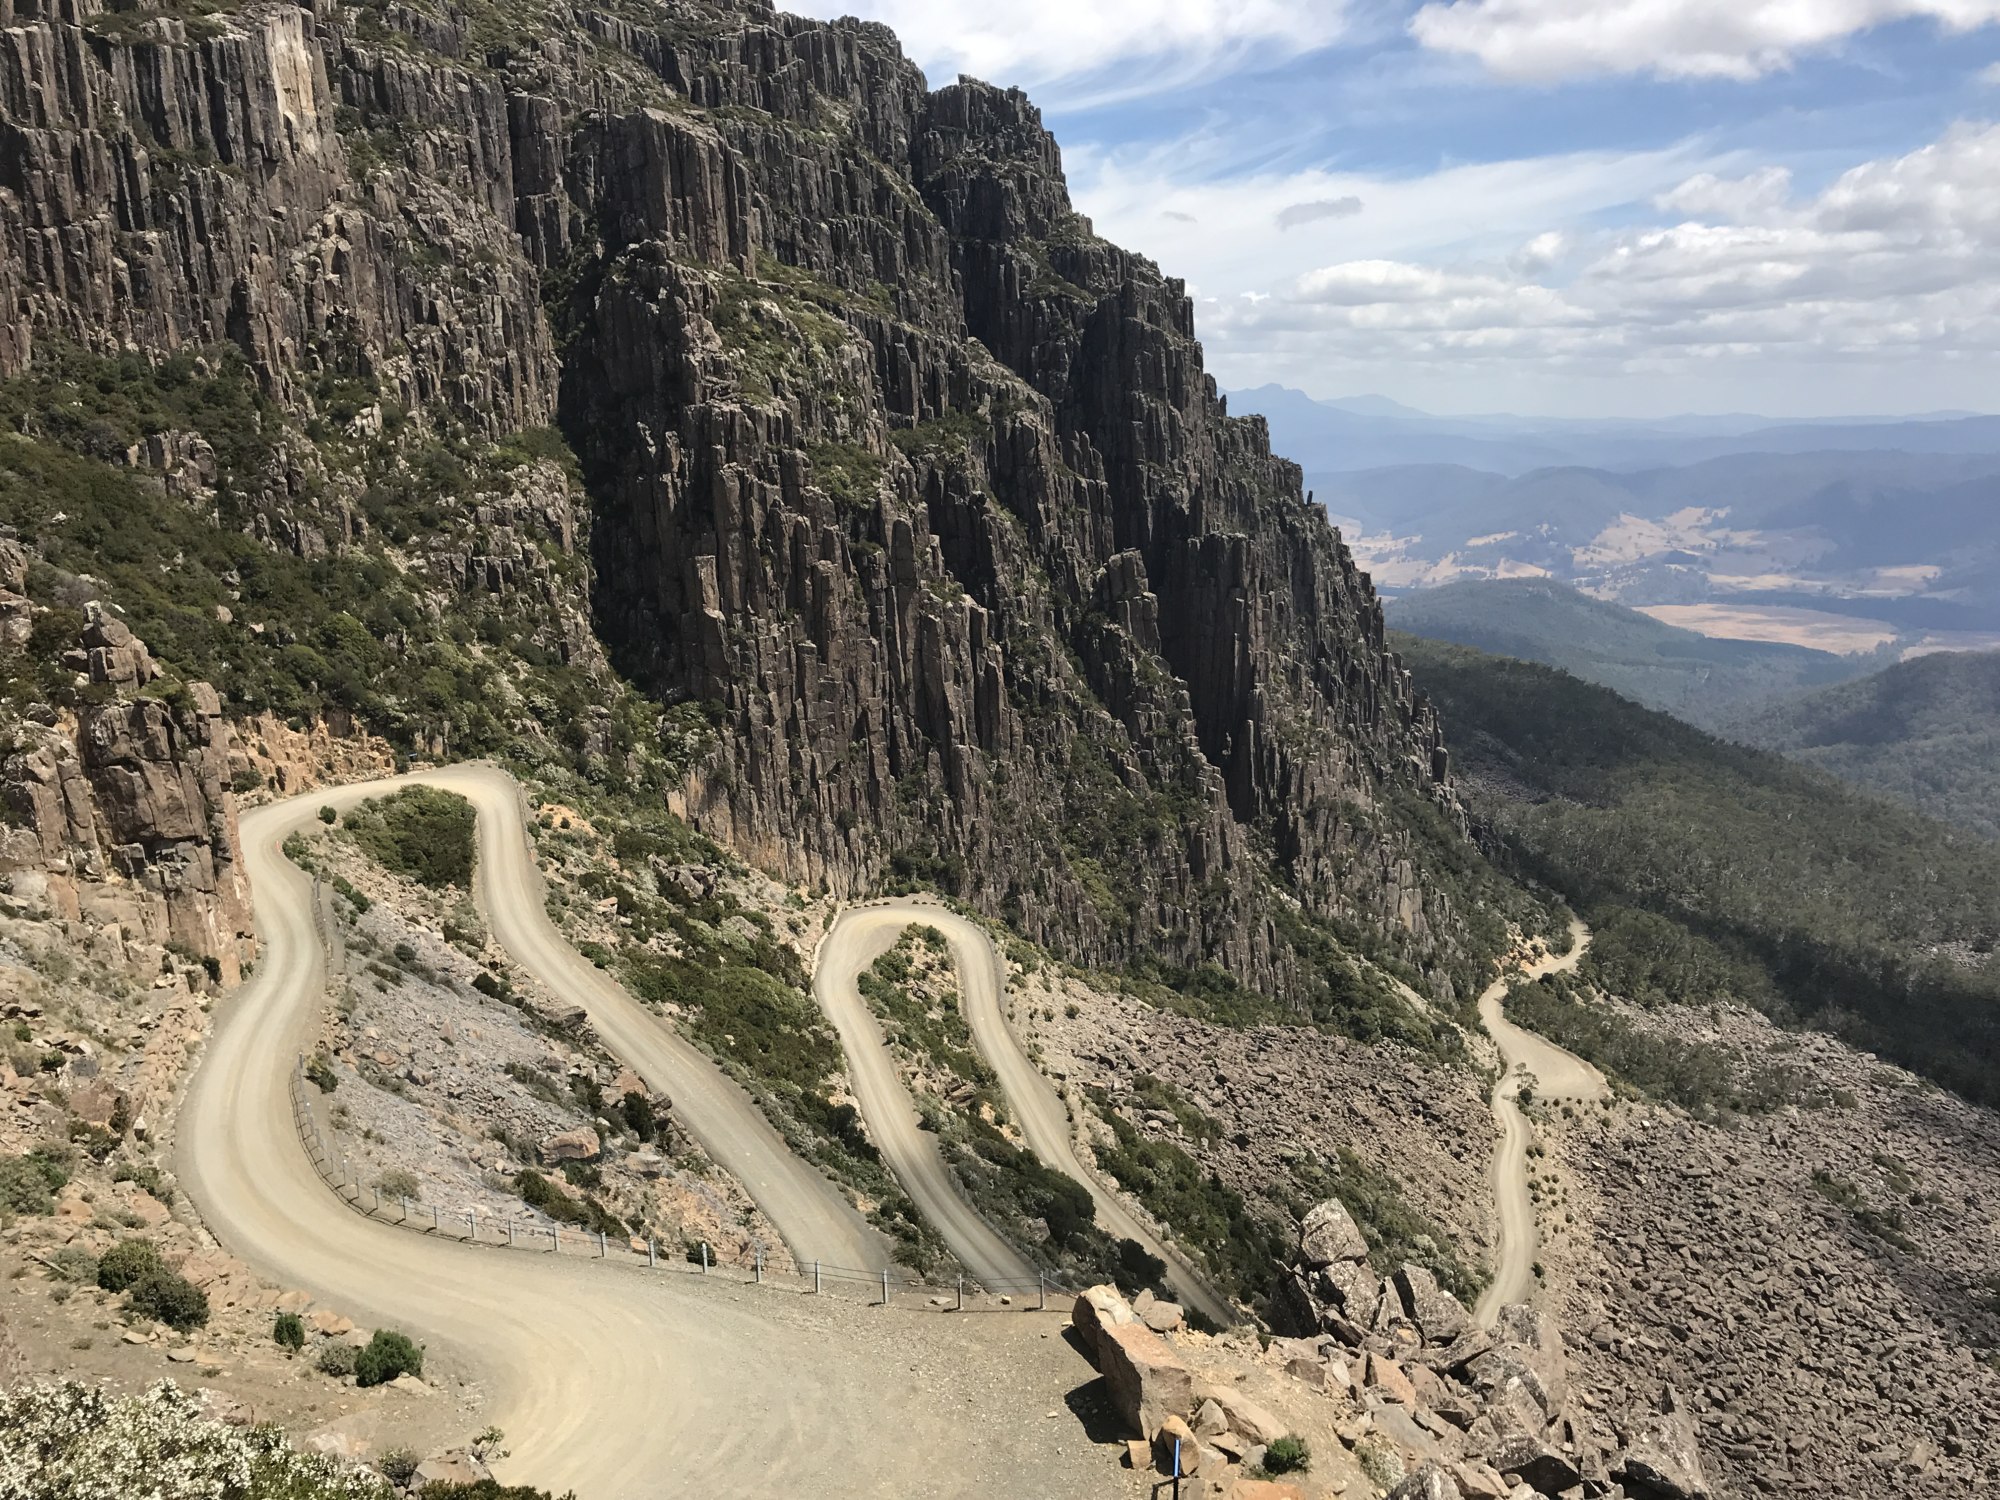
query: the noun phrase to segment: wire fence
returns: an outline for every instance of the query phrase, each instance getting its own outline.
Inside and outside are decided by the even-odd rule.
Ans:
[[[704,1242],[666,1247],[652,1239],[544,1222],[525,1215],[497,1214],[481,1203],[448,1209],[437,1202],[383,1194],[378,1187],[365,1186],[322,1127],[312,1102],[306,1058],[302,1054],[288,1076],[295,1121],[308,1157],[323,1180],[350,1209],[372,1220],[434,1237],[503,1250],[604,1261],[644,1271],[699,1275],[812,1295],[862,1296],[875,1305],[958,1311],[1046,1308],[1077,1296],[1077,1291],[1045,1275],[1027,1281],[959,1277],[949,1281],[914,1276],[900,1268],[856,1268],[815,1261],[787,1268],[767,1265],[761,1248],[746,1253]]]

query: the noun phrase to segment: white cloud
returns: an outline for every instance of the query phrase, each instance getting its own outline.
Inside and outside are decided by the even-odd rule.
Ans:
[[[1767,214],[1783,206],[1790,196],[1792,179],[1789,170],[1774,165],[1740,177],[1730,178],[1704,172],[1655,197],[1654,204],[1660,210],[1696,218],[1707,217],[1739,222]]]
[[[1925,18],[1950,31],[1964,31],[2000,22],[2000,0],[1455,0],[1434,2],[1421,7],[1409,25],[1412,35],[1427,48],[1476,56],[1491,73],[1516,80],[1541,81],[1595,74],[1650,73],[1671,77],[1713,77],[1748,80],[1784,69],[1802,54],[1826,49],[1858,33],[1896,21]]]
[[[786,8],[825,19],[854,14],[892,26],[907,52],[931,75],[934,86],[964,72],[1001,85],[1028,87],[1064,80],[1096,79],[1095,97],[1133,97],[1166,90],[1194,78],[1222,73],[1250,59],[1296,56],[1331,44],[1346,32],[1345,0],[1020,0],[1002,5],[951,0],[790,0]]]
[[[1952,363],[2000,364],[2000,125],[1960,125],[1921,151],[1855,166],[1813,196],[1796,197],[1782,172],[1699,171],[1639,197],[1678,221],[1609,228],[1565,226],[1489,249],[1476,245],[1452,254],[1360,254],[1328,260],[1269,283],[1276,295],[1256,299],[1212,290],[1199,304],[1200,326],[1227,383],[1288,379],[1324,390],[1347,369],[1349,385],[1385,368],[1420,381],[1426,370],[1458,382],[1544,380],[1558,372],[1611,385],[1651,374],[1701,379],[1707,392],[1717,371],[1753,390],[1778,369],[1862,371],[1881,388],[1876,406],[1898,405],[1908,379],[1933,381]]]

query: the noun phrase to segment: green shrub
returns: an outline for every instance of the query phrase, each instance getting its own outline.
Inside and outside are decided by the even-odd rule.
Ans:
[[[331,1060],[323,1053],[316,1053],[308,1062],[305,1069],[305,1077],[320,1089],[322,1093],[331,1093],[338,1088],[338,1077],[332,1066]]]
[[[47,1264],[52,1274],[61,1281],[86,1284],[95,1282],[98,1263],[97,1259],[81,1246],[72,1244],[56,1248],[47,1256]]]
[[[321,823],[330,826],[335,824],[338,816],[334,808],[330,806],[323,806],[318,809],[318,818]]]
[[[294,1352],[302,1350],[305,1343],[305,1330],[303,1322],[298,1314],[290,1312],[280,1312],[275,1319],[272,1334],[275,1344]]]
[[[378,1329],[356,1358],[354,1373],[358,1385],[366,1387],[384,1384],[404,1374],[421,1377],[423,1358],[422,1349],[405,1335],[395,1331]]]
[[[385,1171],[376,1178],[374,1185],[384,1200],[399,1199],[421,1200],[421,1185],[419,1179],[408,1170],[399,1168]]]
[[[0,1160],[0,1211],[25,1214],[47,1214],[54,1210],[53,1194],[68,1182],[68,1173],[53,1153],[43,1150],[23,1156]]]
[[[1262,1466],[1266,1472],[1275,1475],[1309,1472],[1313,1464],[1308,1442],[1303,1438],[1287,1434],[1274,1440],[1267,1446]]]
[[[148,1240],[131,1238],[119,1242],[107,1250],[99,1262],[95,1277],[97,1286],[114,1293],[127,1291],[148,1274],[164,1269],[155,1246]]]
[[[211,1313],[205,1293],[177,1273],[161,1268],[146,1273],[132,1286],[128,1294],[127,1307],[130,1311],[156,1320],[178,1331],[188,1331],[206,1324]]]
[[[414,1476],[420,1462],[415,1452],[407,1447],[397,1447],[384,1452],[376,1463],[377,1470],[393,1484],[400,1488],[406,1487]]]
[[[346,826],[360,847],[388,869],[429,886],[469,885],[474,859],[474,813],[470,803],[459,795],[418,785],[384,798],[371,799],[347,815]]]
[[[334,1341],[326,1344],[320,1349],[315,1366],[323,1373],[339,1379],[344,1379],[355,1374],[359,1352],[351,1345],[344,1342]]]

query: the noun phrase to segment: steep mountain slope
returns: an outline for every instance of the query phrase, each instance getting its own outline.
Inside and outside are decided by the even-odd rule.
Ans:
[[[1816,765],[1850,782],[1916,806],[1933,817],[1991,839],[2000,839],[2000,654],[1939,652],[1900,663],[1861,679],[1739,713],[1722,726],[1735,737]]]
[[[426,755],[499,749],[669,791],[690,820],[780,874],[849,893],[887,882],[935,884],[1089,963],[1203,966],[1362,1031],[1416,1025],[1352,949],[1445,999],[1464,995],[1500,945],[1504,911],[1534,915],[1467,856],[1438,722],[1383,643],[1380,605],[1257,421],[1231,421],[1202,369],[1187,297],[1149,262],[1098,240],[1067,202],[1057,149],[1025,97],[965,81],[931,93],[882,27],[808,22],[757,6],[388,6],[21,15],[0,89],[8,165],[0,183],[0,361],[12,423],[7,514],[42,573],[26,580],[40,663],[76,646],[51,605],[124,608],[173,681],[215,681],[224,715],[350,713]],[[120,566],[93,568],[70,520],[82,506]],[[24,667],[24,709],[76,695]]]
[[[1864,660],[1794,646],[1716,639],[1671,626],[1631,609],[1591,597],[1551,579],[1472,580],[1409,593],[1388,602],[1387,611],[1395,630],[1552,666],[1705,728],[1718,729],[1734,714],[1790,690],[1841,681],[1864,669]]]
[[[1566,896],[1597,932],[1583,973],[1614,993],[1644,1002],[1702,1003],[1732,997],[1784,1020],[1812,1023],[1921,1071],[1978,1101],[1993,1101],[2000,1053],[2000,971],[1992,956],[2000,931],[2000,895],[1991,879],[1995,846],[1763,752],[1732,745],[1547,667],[1400,636],[1397,641],[1458,731],[1473,805],[1525,871]]]

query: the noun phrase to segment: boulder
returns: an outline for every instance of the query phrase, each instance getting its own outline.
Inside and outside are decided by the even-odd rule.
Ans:
[[[1281,1481],[1238,1478],[1225,1493],[1225,1500],[1306,1500],[1305,1492],[1295,1485]]]
[[[1182,1417],[1170,1415],[1163,1419],[1152,1440],[1155,1466],[1160,1473],[1169,1477],[1193,1475],[1201,1470],[1201,1448],[1194,1432]]]
[[[1388,1492],[1387,1500],[1462,1500],[1462,1491],[1451,1475],[1437,1463],[1426,1461],[1406,1476]]]
[[[1204,1382],[1197,1391],[1205,1407],[1211,1403],[1218,1409],[1228,1429],[1240,1434],[1254,1444],[1267,1444],[1291,1431],[1290,1427],[1265,1408],[1234,1390]]]
[[[1156,1300],[1139,1314],[1141,1321],[1149,1328],[1158,1333],[1168,1333],[1180,1330],[1185,1324],[1184,1309],[1179,1305],[1171,1302]]]
[[[1104,1283],[1088,1288],[1079,1295],[1072,1309],[1072,1324],[1088,1350],[1098,1353],[1101,1329],[1133,1323],[1137,1319],[1133,1309],[1115,1287]]]
[[[1451,1294],[1439,1286],[1434,1275],[1426,1268],[1406,1263],[1396,1271],[1394,1279],[1404,1305],[1419,1329],[1425,1345],[1449,1345],[1466,1333],[1471,1326],[1471,1319],[1463,1305]]]
[[[1410,1379],[1395,1361],[1371,1351],[1367,1357],[1365,1385],[1381,1390],[1386,1398],[1408,1408],[1417,1405],[1417,1394]]]
[[[1527,1434],[1515,1433],[1503,1437],[1490,1447],[1485,1454],[1486,1461],[1503,1473],[1516,1474],[1539,1494],[1555,1496],[1581,1483],[1583,1475],[1572,1459],[1540,1438]]]
[[[541,1158],[545,1163],[586,1162],[597,1159],[601,1150],[601,1142],[594,1130],[580,1128],[555,1134],[544,1139],[539,1147]]]
[[[1099,1324],[1096,1348],[1100,1368],[1110,1390],[1114,1407],[1128,1428],[1151,1440],[1168,1416],[1189,1417],[1195,1408],[1192,1373],[1170,1346],[1157,1334],[1136,1322]]]
[[[1632,1500],[1708,1500],[1712,1493],[1702,1464],[1695,1426],[1677,1391],[1670,1386],[1664,1391],[1657,1413],[1640,1422],[1609,1466],[1611,1477],[1622,1483]]]
[[[1337,1199],[1328,1199],[1311,1208],[1302,1220],[1300,1246],[1302,1259],[1310,1268],[1317,1269],[1336,1263],[1366,1261],[1369,1246],[1344,1204]]]

